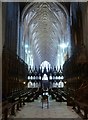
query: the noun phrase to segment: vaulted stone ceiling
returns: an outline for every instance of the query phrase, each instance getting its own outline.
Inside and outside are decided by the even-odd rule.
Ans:
[[[52,65],[58,65],[58,66],[63,64],[66,58],[68,53],[70,54],[70,35],[69,18],[68,14],[66,10],[61,4],[57,3],[50,3],[46,2],[48,3],[32,3],[26,6],[23,12],[22,17],[22,26],[23,34],[22,38],[25,43],[25,45],[29,45],[28,46],[26,50],[27,55],[28,54],[32,53],[31,54],[33,58],[34,65],[35,65],[39,66],[43,61],[47,61]],[[65,46],[60,46],[63,45]]]

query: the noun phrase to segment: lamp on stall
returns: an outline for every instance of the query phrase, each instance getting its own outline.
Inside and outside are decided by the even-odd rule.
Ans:
[[[24,86],[26,83],[27,82],[23,82]]]

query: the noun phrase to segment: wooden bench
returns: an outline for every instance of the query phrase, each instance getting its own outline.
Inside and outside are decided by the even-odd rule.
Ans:
[[[11,115],[16,115],[16,111],[19,110],[20,110],[20,109],[24,104],[25,106],[25,102],[26,94],[28,93],[19,93],[21,94],[16,94],[18,95],[14,94],[6,99],[8,99],[9,100],[4,100],[2,103],[2,120],[7,120],[10,116]]]
[[[84,113],[83,118],[86,119],[88,118],[87,114],[88,116],[88,104],[81,102],[80,102],[76,100],[75,99],[73,108],[75,108],[77,112],[77,113],[81,113],[81,111],[82,109]]]
[[[63,95],[62,97],[62,101],[66,102],[67,100]]]
[[[7,120],[10,116],[11,115],[15,115],[15,107],[16,103],[8,103],[3,106],[2,107],[2,120]]]

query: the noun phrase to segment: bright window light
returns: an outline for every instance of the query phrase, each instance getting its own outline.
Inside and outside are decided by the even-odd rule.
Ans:
[[[63,88],[64,86],[64,84],[61,80],[58,85],[59,88]]]
[[[31,88],[32,86],[32,82],[30,80],[28,83],[28,88]]]
[[[30,76],[28,76],[28,81],[30,78]]]
[[[45,73],[42,79],[43,80],[48,80],[48,77]]]
[[[50,76],[49,79],[52,80],[52,76]]]
[[[25,53],[27,53],[27,49],[26,48]]]
[[[30,55],[30,50],[28,52]]]
[[[60,79],[64,79],[63,75],[62,77],[61,75]]]
[[[39,80],[41,80],[41,76],[39,76]]]
[[[50,69],[51,66],[49,62],[47,61],[43,61],[41,65],[39,66],[42,67],[43,71],[46,66],[47,71],[49,66]]]
[[[67,44],[63,43],[59,46],[64,49],[65,48],[68,46]]]
[[[26,43],[25,48],[28,48],[28,45]]]

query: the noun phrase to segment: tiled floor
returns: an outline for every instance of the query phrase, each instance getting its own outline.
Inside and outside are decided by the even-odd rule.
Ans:
[[[50,100],[49,104],[49,108],[48,110],[45,103],[45,105],[43,109],[42,110],[42,105],[40,100],[36,100],[35,102],[27,103],[26,104],[21,110],[22,111],[17,112],[15,119],[16,118],[80,118],[74,111],[73,109],[72,111],[72,107],[68,107],[65,102],[59,103],[61,102],[57,102],[53,100]]]

